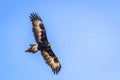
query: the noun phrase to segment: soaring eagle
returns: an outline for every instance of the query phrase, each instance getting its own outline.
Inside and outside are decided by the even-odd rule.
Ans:
[[[34,28],[32,28],[35,39],[37,43],[38,44],[30,44],[30,48],[29,48],[24,52],[30,52],[34,54],[35,53],[39,51],[40,50],[42,55],[46,62],[52,69],[52,70],[54,73],[55,74],[56,74],[60,71],[61,67],[61,65],[58,59],[54,53],[51,48],[51,45],[48,40],[46,34],[46,30],[42,21],[40,17],[41,16],[39,16],[35,13],[31,13],[30,15],[30,19],[32,23],[33,27]]]

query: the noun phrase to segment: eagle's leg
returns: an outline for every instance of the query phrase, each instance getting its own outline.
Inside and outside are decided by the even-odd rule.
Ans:
[[[38,45],[36,44],[30,44],[30,48],[29,48],[24,52],[30,52],[34,54],[34,53],[38,52]]]

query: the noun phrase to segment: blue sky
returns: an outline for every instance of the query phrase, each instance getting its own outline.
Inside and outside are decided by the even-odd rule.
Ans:
[[[0,34],[1,37],[0,42],[1,42],[0,49],[0,80],[120,80],[120,1],[118,0],[61,0],[23,0],[9,0],[11,1],[5,0],[1,0],[0,11],[0,23],[1,21]],[[29,18],[29,14],[32,12],[36,12],[39,16],[40,15],[43,21],[46,28],[49,41],[53,46],[53,50],[59,59],[62,65],[62,69],[58,75],[54,75],[50,68],[45,62],[42,57],[40,52],[35,54],[27,53],[23,52],[28,48],[30,43],[36,43],[33,36],[32,29],[32,25]]]

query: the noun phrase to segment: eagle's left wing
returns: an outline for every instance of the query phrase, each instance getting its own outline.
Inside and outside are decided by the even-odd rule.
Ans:
[[[36,13],[31,13],[30,18],[31,21],[33,26],[33,31],[35,39],[38,44],[48,42],[48,40],[46,34],[46,30],[43,23],[41,17],[40,19],[40,15],[39,17]]]

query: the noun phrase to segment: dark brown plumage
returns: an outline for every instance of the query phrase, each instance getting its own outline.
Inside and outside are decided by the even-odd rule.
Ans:
[[[52,70],[54,73],[55,74],[56,74],[60,71],[61,67],[61,65],[58,59],[54,53],[51,48],[51,44],[49,43],[46,35],[46,31],[43,23],[41,19],[36,13],[32,13],[30,16],[30,19],[32,23],[33,27],[33,30],[32,28],[34,36],[37,43],[38,44],[30,44],[31,47],[26,50],[26,52],[30,52],[35,53],[39,51],[40,50],[42,55],[46,62],[52,69]]]

